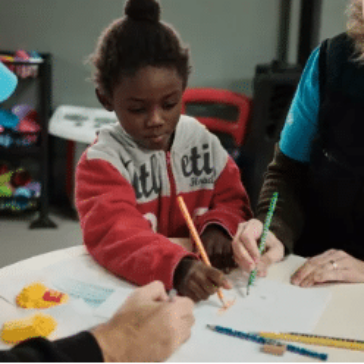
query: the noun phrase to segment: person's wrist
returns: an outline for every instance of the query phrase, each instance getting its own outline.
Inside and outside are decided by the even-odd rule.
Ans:
[[[189,270],[190,270],[192,266],[197,260],[194,259],[190,257],[184,257],[186,258],[182,258],[182,259],[175,269],[173,283],[174,287],[178,292],[180,289],[180,287]]]
[[[355,258],[354,256],[354,259],[358,262],[359,266],[359,272],[361,276],[360,282],[363,283],[364,281],[364,261],[360,258]]]
[[[102,353],[104,362],[127,362],[125,355],[125,350],[121,349],[125,344],[125,341],[118,342],[118,349],[117,358],[110,345],[110,340],[114,341],[117,338],[110,338],[109,335],[111,335],[110,330],[109,326],[108,328],[108,323],[104,323],[106,324],[101,324],[94,328],[90,330],[91,333],[95,338],[99,346]],[[125,340],[125,338],[121,333],[117,336],[123,339],[121,340]]]

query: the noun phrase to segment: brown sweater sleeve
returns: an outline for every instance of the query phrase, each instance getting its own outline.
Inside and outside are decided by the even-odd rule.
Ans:
[[[286,253],[292,253],[294,243],[299,237],[302,231],[304,223],[304,215],[302,201],[304,192],[303,188],[305,187],[307,179],[308,165],[294,160],[284,155],[277,144],[275,148],[275,152],[273,160],[268,167],[258,201],[256,218],[263,222],[267,214],[272,194],[277,191],[279,195],[274,216],[272,220],[270,229],[276,236],[286,247]]]

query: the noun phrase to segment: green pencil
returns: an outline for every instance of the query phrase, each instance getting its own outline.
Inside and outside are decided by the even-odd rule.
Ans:
[[[271,222],[276,205],[278,197],[278,192],[274,192],[272,197],[267,215],[263,226],[263,230],[259,246],[259,251],[261,255],[264,250],[265,248],[265,243],[269,230],[271,223]],[[249,294],[250,286],[254,283],[255,277],[256,279],[257,270],[255,269],[250,273],[247,289],[247,295]]]

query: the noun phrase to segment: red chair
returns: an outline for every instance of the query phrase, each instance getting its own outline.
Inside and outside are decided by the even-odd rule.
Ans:
[[[241,147],[243,143],[250,114],[252,102],[250,98],[244,95],[227,90],[207,88],[192,88],[186,90],[183,96],[182,103],[182,113],[189,115],[194,117],[207,127],[210,131],[226,141],[226,136],[235,145],[223,145],[229,149],[234,148]]]

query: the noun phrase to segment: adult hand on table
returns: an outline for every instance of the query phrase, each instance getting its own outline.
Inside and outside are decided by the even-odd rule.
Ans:
[[[205,248],[207,254],[210,260],[212,266],[226,273],[230,272],[232,268],[236,268],[237,266],[233,258],[232,239],[225,229],[217,225],[208,225],[204,231],[201,235],[201,239]]]
[[[196,302],[208,299],[210,295],[215,294],[220,287],[227,289],[231,289],[232,287],[222,272],[214,268],[208,266],[200,261],[188,258],[183,258],[176,270],[174,282],[175,287],[180,294],[184,296],[188,296]]]
[[[190,337],[192,324],[194,324],[193,303],[190,299],[183,297],[176,297],[170,302],[162,282],[154,282],[146,286],[136,289],[119,310],[108,322],[95,328],[91,331],[98,342],[104,357],[104,361],[125,362],[136,362],[164,361],[184,342]]]
[[[309,287],[318,284],[328,282],[342,282],[355,283],[364,282],[364,262],[355,258],[341,250],[330,249],[330,250],[309,259],[291,276],[291,283],[303,287]]]
[[[265,249],[262,255],[260,255],[258,247],[259,241],[263,231],[263,225],[258,219],[251,219],[249,221],[239,224],[237,232],[233,240],[232,245],[235,260],[240,267],[245,271],[250,272],[257,268],[257,274],[262,277],[267,275],[267,270],[270,265],[283,259],[284,255],[284,246],[281,242],[273,233],[269,231],[267,237],[265,245]]]

